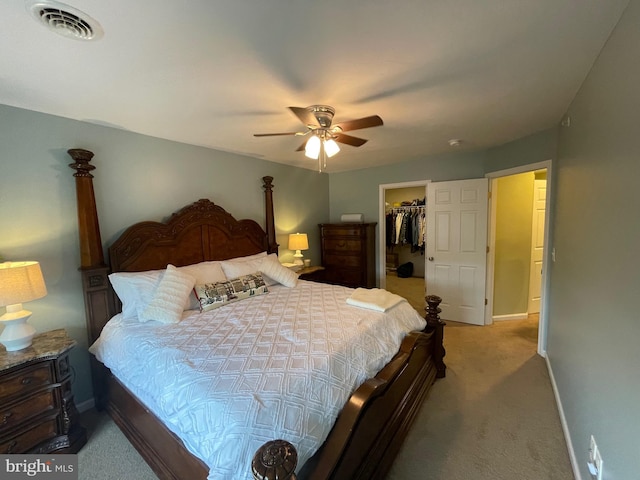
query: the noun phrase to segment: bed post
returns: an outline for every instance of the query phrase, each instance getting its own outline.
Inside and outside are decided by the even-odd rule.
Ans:
[[[109,287],[108,274],[108,268],[105,264],[99,226],[91,171],[96,168],[89,163],[94,154],[88,150],[80,149],[71,149],[67,151],[75,163],[68,165],[75,171],[79,233],[79,237],[81,261],[80,270],[82,279],[85,307],[88,340],[90,346],[98,337],[102,327],[110,318],[113,304],[113,296]],[[100,410],[103,406],[104,395],[104,385],[103,370],[92,356],[92,380],[96,405]]]
[[[444,378],[446,374],[446,366],[443,360],[446,353],[445,349],[443,345],[445,323],[440,320],[439,314],[441,310],[438,305],[443,301],[441,297],[434,295],[427,295],[425,299],[427,303],[425,319],[427,323],[426,331],[433,331],[433,337],[434,341],[433,348],[433,355],[437,373],[435,378]]]
[[[273,185],[272,186],[273,177],[269,176],[262,177],[264,183],[263,186],[265,190],[266,230],[268,243],[267,248],[267,253],[278,253],[278,245],[276,241],[273,199],[272,195]]]

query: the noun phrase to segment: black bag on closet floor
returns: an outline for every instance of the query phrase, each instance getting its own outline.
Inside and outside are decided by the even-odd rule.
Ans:
[[[407,278],[412,276],[413,272],[414,266],[412,262],[407,262],[397,267],[397,276],[401,278]]]

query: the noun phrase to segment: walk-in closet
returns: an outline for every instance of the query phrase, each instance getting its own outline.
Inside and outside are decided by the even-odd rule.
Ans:
[[[385,189],[385,218],[384,227],[385,231],[386,267],[386,289],[392,292],[404,296],[420,313],[424,313],[425,269],[426,225],[426,199],[424,186],[409,187]]]

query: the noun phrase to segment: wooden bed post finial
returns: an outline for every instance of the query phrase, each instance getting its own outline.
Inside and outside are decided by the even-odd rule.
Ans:
[[[295,469],[297,465],[298,456],[295,447],[287,441],[279,439],[267,442],[260,447],[256,452],[252,461],[252,472],[255,480],[296,480]]]
[[[264,182],[263,186],[265,190],[266,231],[268,243],[267,248],[268,253],[278,253],[278,246],[276,239],[274,216],[273,195],[273,177],[270,176],[266,176],[261,178]]]
[[[90,172],[96,168],[89,163],[94,155],[91,151],[81,149],[69,149],[68,153],[75,163],[68,165],[75,170],[79,239],[81,261],[80,268],[83,287],[88,341],[90,346],[98,337],[102,327],[112,315],[114,303],[114,297],[109,287],[108,276],[108,268],[105,264],[93,187],[93,176]],[[96,406],[100,411],[105,405],[105,370],[93,357],[91,361],[93,390]]]
[[[75,170],[77,202],[80,242],[81,268],[104,267],[104,256],[100,233],[92,180],[93,176],[90,172],[96,168],[89,163],[94,155],[91,151],[81,149],[71,149],[67,151],[75,162],[68,166]]]
[[[428,326],[424,329],[428,331],[433,331],[434,338],[433,355],[437,373],[436,378],[444,378],[446,374],[446,367],[444,360],[446,353],[443,343],[444,335],[444,327],[446,324],[440,319],[439,314],[442,310],[439,308],[442,298],[436,295],[427,295],[425,298],[427,305],[425,318]]]

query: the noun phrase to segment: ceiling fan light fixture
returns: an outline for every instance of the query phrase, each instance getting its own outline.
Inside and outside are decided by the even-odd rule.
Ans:
[[[312,159],[318,159],[320,151],[321,143],[320,138],[314,134],[307,142],[305,148],[305,156]]]
[[[340,148],[337,143],[334,139],[330,138],[330,139],[324,141],[324,148],[325,152],[328,157],[332,157],[340,151]]]

